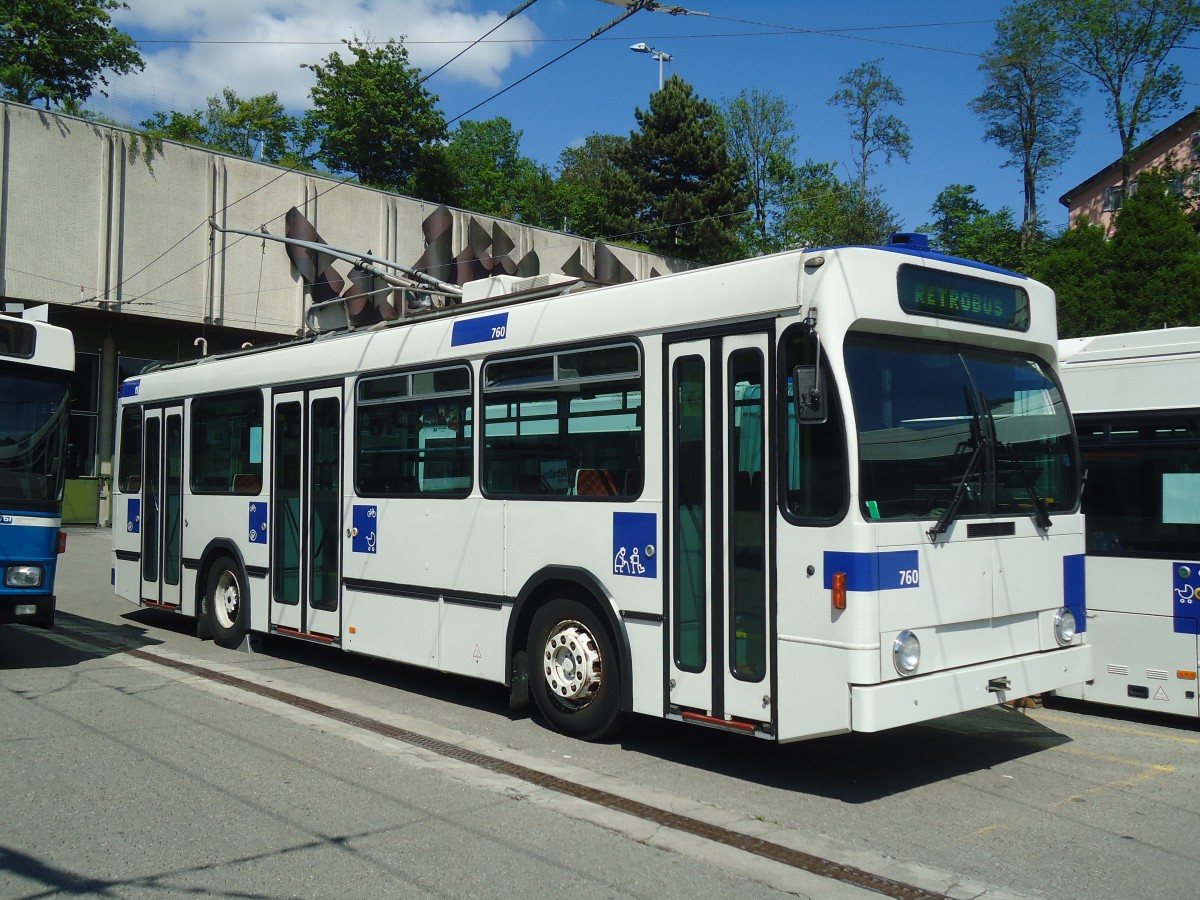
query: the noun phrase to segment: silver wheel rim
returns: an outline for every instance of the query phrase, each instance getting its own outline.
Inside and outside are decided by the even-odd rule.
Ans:
[[[591,703],[598,694],[603,678],[603,661],[597,642],[589,630],[581,622],[570,620],[558,623],[549,635],[543,653],[543,663],[547,688],[559,701],[576,709],[581,709]]]
[[[241,604],[240,589],[236,576],[228,570],[223,570],[218,578],[213,598],[213,607],[219,624],[226,629],[233,627],[237,619]]]

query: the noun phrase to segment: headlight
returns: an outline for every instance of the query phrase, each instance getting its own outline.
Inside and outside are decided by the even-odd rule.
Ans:
[[[39,565],[14,565],[6,568],[4,582],[6,587],[21,588],[33,588],[40,587],[43,582],[43,568]]]
[[[895,638],[892,650],[894,664],[897,671],[902,675],[910,675],[917,670],[920,658],[920,644],[916,635],[906,629]]]
[[[1054,632],[1057,642],[1064,646],[1070,644],[1076,634],[1077,624],[1074,614],[1068,608],[1062,608],[1056,613],[1054,621]]]

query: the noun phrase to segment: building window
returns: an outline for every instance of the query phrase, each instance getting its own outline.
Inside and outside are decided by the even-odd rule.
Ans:
[[[71,383],[71,396],[66,467],[66,477],[71,479],[95,477],[97,460],[97,427],[98,423],[100,354],[79,352],[75,356],[75,371]]]

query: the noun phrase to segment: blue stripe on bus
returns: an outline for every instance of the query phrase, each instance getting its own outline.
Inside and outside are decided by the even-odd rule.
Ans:
[[[1063,582],[1064,606],[1071,611],[1075,618],[1077,632],[1081,633],[1087,631],[1086,606],[1086,598],[1085,555],[1081,554],[1063,556]]]
[[[1200,635],[1200,564],[1174,562],[1173,567],[1173,629],[1175,633]]]
[[[474,318],[455,321],[452,332],[452,346],[500,340],[505,339],[507,328],[508,312]]]
[[[140,390],[140,379],[134,378],[124,380],[121,384],[119,392],[119,398],[127,398],[137,396]]]
[[[824,551],[824,588],[831,589],[834,572],[846,573],[846,590],[851,591],[870,591],[915,588],[919,586],[919,556],[916,550],[905,551],[863,552]]]

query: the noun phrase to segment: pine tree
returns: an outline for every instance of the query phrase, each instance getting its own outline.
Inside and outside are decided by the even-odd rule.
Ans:
[[[1112,238],[1113,282],[1131,330],[1190,325],[1200,325],[1200,238],[1193,230],[1177,199],[1170,193],[1168,180],[1160,173],[1151,171],[1140,174],[1135,192],[1124,201],[1116,219],[1116,235]]]
[[[707,263],[726,261],[744,256],[738,234],[749,204],[744,165],[732,159],[728,152],[724,122],[713,104],[696,96],[690,85],[676,74],[651,98],[649,111],[635,111],[640,130],[632,132],[617,161],[629,178],[631,195],[629,231],[642,230],[636,240],[655,251],[678,258]]]

